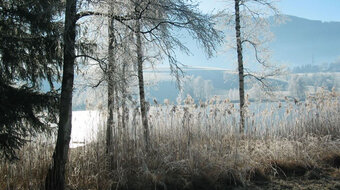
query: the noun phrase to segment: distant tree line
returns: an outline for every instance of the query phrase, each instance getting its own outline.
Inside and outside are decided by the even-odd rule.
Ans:
[[[340,72],[340,60],[339,62],[329,63],[331,64],[315,65],[310,64],[299,66],[294,67],[292,70],[293,73],[310,73],[327,72]]]

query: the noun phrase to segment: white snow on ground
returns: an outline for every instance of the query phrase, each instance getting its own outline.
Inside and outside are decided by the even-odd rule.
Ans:
[[[72,114],[73,114],[72,119],[72,128],[71,137],[70,148],[74,148],[77,147],[82,146],[96,140],[98,133],[98,132],[104,125],[105,118],[102,112],[98,111],[73,111]]]

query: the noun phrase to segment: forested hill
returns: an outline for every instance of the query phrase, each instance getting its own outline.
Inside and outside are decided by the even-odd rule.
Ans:
[[[271,61],[279,64],[283,64],[290,68],[293,68],[299,66],[311,64],[330,64],[340,60],[340,40],[339,36],[340,32],[340,22],[329,22],[315,21],[293,16],[285,15],[285,22],[281,24],[271,24],[271,30],[274,36],[273,40],[267,45],[272,57]],[[191,56],[178,52],[178,59],[184,64],[194,66],[213,67],[217,67],[231,69],[235,69],[236,67],[235,63],[236,59],[235,54],[232,49],[226,52],[224,46],[220,47],[219,51],[216,56],[209,59],[207,57],[202,49],[197,48],[197,43],[192,39],[183,38],[184,40],[191,51],[192,55]]]
[[[273,59],[277,61],[285,63],[289,66],[292,67],[310,64],[328,64],[337,61],[340,57],[340,40],[339,36],[340,32],[340,22],[326,22],[310,20],[292,16],[286,16],[287,19],[285,24],[271,26],[271,29],[275,36],[275,40],[271,43],[270,48],[273,54]]]

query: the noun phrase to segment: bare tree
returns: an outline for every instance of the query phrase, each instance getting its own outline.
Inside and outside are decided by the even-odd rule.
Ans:
[[[151,63],[153,59],[161,59],[166,58],[169,62],[172,73],[178,80],[182,72],[174,55],[174,48],[178,47],[185,52],[190,52],[173,33],[173,28],[188,30],[191,35],[200,42],[205,49],[208,55],[212,55],[215,49],[216,45],[220,43],[222,38],[220,34],[214,27],[214,16],[202,14],[198,9],[196,4],[188,4],[187,1],[177,0],[168,0],[164,1],[152,0],[145,1],[133,0],[135,16],[137,19],[135,27],[122,23],[127,27],[136,33],[136,46],[138,70],[138,75],[142,120],[144,131],[145,150],[148,150],[150,145],[148,121],[147,120],[147,107],[145,98],[143,72],[143,62],[146,60]],[[148,49],[147,55],[144,54],[143,49]]]
[[[169,61],[171,70],[178,80],[181,75],[180,68],[174,54],[174,49],[177,47],[186,52],[190,52],[173,33],[175,28],[180,28],[188,31],[194,38],[198,40],[210,56],[215,50],[216,45],[220,43],[222,38],[221,34],[214,27],[214,16],[201,13],[198,9],[198,5],[184,0],[164,0],[166,1],[154,0],[143,1],[139,0],[131,0],[129,1],[108,1],[113,3],[115,7],[119,5],[119,10],[115,9],[114,11],[110,10],[108,12],[102,11],[101,12],[89,11],[84,12],[83,15],[101,15],[105,17],[110,16],[115,22],[115,27],[110,27],[109,32],[114,30],[113,37],[108,39],[119,39],[117,45],[112,46],[115,53],[123,50],[127,48],[133,49],[136,53],[136,58],[137,72],[140,100],[140,104],[144,133],[145,149],[149,149],[149,130],[147,118],[147,107],[144,89],[143,66],[145,62],[151,63],[165,58]],[[119,113],[118,102],[118,89],[122,82],[119,78],[118,64],[114,64],[114,72],[110,72],[104,79],[113,78],[115,95],[111,96],[108,91],[108,97],[115,97],[115,102],[110,102],[115,104],[116,112]],[[136,35],[132,46],[122,44],[126,43],[131,43],[127,40],[123,40],[127,33],[120,29],[121,27],[128,29]],[[110,70],[107,66],[108,62],[103,65],[104,76]],[[113,62],[118,63],[121,58],[117,58]],[[108,121],[114,119],[108,117]],[[110,54],[108,60],[112,59]],[[111,109],[112,105],[107,107]],[[108,136],[107,140],[111,139]],[[129,56],[129,54],[122,57]],[[120,120],[125,117],[121,117]]]
[[[241,35],[240,16],[240,0],[235,0],[235,25],[237,49],[238,61],[239,82],[239,86],[240,106],[240,132],[243,132],[244,128],[244,104],[245,100],[244,91],[244,74],[243,61],[242,46]]]
[[[147,106],[145,98],[144,86],[143,69],[143,58],[142,45],[141,34],[140,32],[136,32],[136,45],[137,61],[138,77],[139,91],[140,103],[142,119],[143,128],[144,134],[145,150],[148,152],[150,145],[150,138],[148,122],[147,115]],[[136,22],[136,31],[141,31],[140,21],[138,19]]]
[[[122,16],[118,16],[126,13],[118,10],[123,3],[117,0],[95,0],[91,1],[87,1],[80,7],[82,11],[78,13],[78,17],[93,16],[85,20],[82,24],[86,33],[82,37],[83,40],[98,44],[96,51],[93,55],[90,56],[86,54],[79,56],[84,58],[87,67],[83,66],[80,72],[83,74],[83,79],[90,80],[90,83],[86,83],[82,82],[81,87],[85,89],[91,88],[94,89],[105,85],[105,89],[107,97],[106,102],[102,103],[107,105],[106,140],[106,152],[110,159],[109,165],[113,166],[112,161],[114,158],[114,145],[115,129],[118,129],[117,123],[123,123],[116,120],[114,112],[115,113],[119,114],[119,93],[121,85],[119,85],[121,78],[119,67],[122,59],[118,55],[122,49],[122,44],[124,40],[124,35],[120,27],[116,25],[116,20],[124,21],[133,20],[135,19],[129,15]],[[107,29],[104,33],[102,29]],[[95,100],[89,100],[93,101],[99,102]]]
[[[276,9],[272,0],[234,0],[234,11],[233,15],[235,24],[234,25],[236,41],[237,61],[238,65],[239,85],[240,114],[240,122],[239,129],[240,133],[243,133],[245,125],[245,112],[244,108],[245,104],[245,90],[244,85],[246,76],[250,76],[254,78],[261,83],[264,87],[268,88],[270,87],[266,79],[279,73],[280,69],[282,69],[269,64],[267,55],[261,57],[261,52],[267,51],[264,49],[261,50],[261,45],[269,39],[259,40],[264,36],[259,37],[259,33],[255,31],[265,28],[268,29],[268,22],[265,17],[269,15],[265,14],[269,11],[274,15],[278,15],[278,10]],[[259,74],[251,71],[244,67],[244,56],[243,54],[245,45],[251,46],[254,50],[254,57],[256,57],[252,59],[259,63],[266,69],[270,69],[270,71]],[[233,22],[230,19],[228,22],[229,23]],[[243,8],[242,10],[239,8]]]
[[[109,157],[113,158],[113,154],[114,152],[113,147],[113,132],[112,128],[114,124],[114,117],[113,115],[115,107],[115,99],[115,85],[116,87],[114,80],[115,69],[114,50],[115,41],[114,30],[114,20],[112,12],[108,17],[108,54],[107,73],[106,71],[107,77],[107,107],[108,111],[106,131],[106,152],[111,156]],[[113,11],[113,3],[109,3],[109,11]],[[112,163],[110,160],[110,165],[112,165]]]

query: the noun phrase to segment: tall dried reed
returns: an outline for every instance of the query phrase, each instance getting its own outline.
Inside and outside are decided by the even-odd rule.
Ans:
[[[154,105],[149,113],[151,149],[149,153],[143,152],[143,134],[140,118],[140,113],[132,108],[130,119],[126,128],[120,128],[118,123],[114,128],[114,135],[113,154],[109,155],[105,154],[105,134],[101,131],[97,140],[80,147],[71,150],[67,169],[67,182],[70,189],[207,189],[211,188],[224,189],[229,186],[245,185],[254,180],[266,180],[277,175],[286,175],[303,173],[310,168],[324,167],[328,158],[340,155],[340,96],[334,91],[330,92],[323,90],[303,101],[270,102],[254,103],[247,101],[246,108],[246,129],[241,135],[238,131],[238,106],[228,100],[221,100],[215,97],[208,101],[195,104],[192,98],[188,97],[179,105],[170,105],[167,100],[163,105]],[[43,189],[44,179],[53,149],[53,143],[48,139],[41,137],[30,142],[19,152],[21,159],[13,163],[2,161],[0,165],[0,187],[6,189]]]

